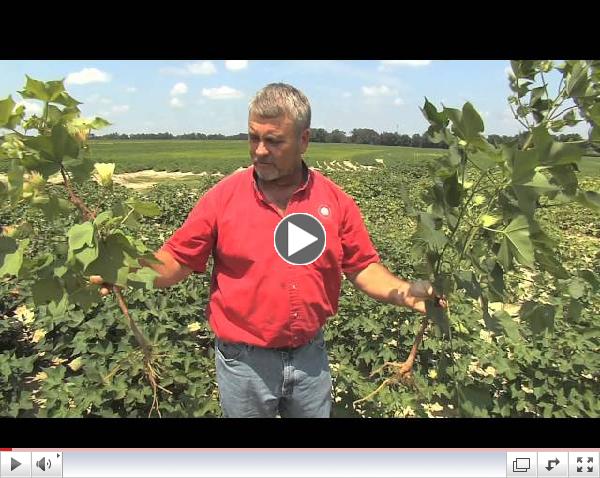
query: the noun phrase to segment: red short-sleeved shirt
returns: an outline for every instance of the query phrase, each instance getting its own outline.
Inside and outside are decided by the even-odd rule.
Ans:
[[[274,249],[274,230],[283,216],[269,204],[257,185],[253,166],[223,179],[201,197],[184,223],[162,247],[178,261],[198,272],[205,272],[208,257],[212,252],[214,260],[209,303],[206,310],[210,325],[219,339],[266,347],[298,347],[308,342],[337,310],[343,272],[347,274],[357,273],[370,264],[379,261],[379,257],[371,241],[357,205],[352,198],[328,178],[304,165],[308,175],[306,182],[292,195],[284,215],[307,212],[319,219],[326,231],[326,246],[322,255],[313,263],[306,265],[292,265],[284,261]]]

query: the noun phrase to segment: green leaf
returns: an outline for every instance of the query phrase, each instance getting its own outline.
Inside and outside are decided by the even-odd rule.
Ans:
[[[567,143],[558,142],[554,140],[545,127],[540,125],[533,130],[533,142],[538,155],[540,164],[544,165],[555,166],[566,164],[578,164],[584,152],[583,146],[579,144]]]
[[[86,245],[92,246],[94,243],[94,226],[92,222],[88,221],[87,222],[73,226],[68,232],[68,241],[69,247],[72,251],[76,251]]]
[[[542,86],[543,87],[538,87],[531,89],[531,98],[530,105],[533,106],[541,100],[545,94],[545,90],[546,88]]]
[[[54,220],[61,214],[67,214],[74,209],[75,206],[67,200],[53,196],[39,196],[34,199],[31,204],[34,207],[41,209],[48,220]]]
[[[466,136],[462,122],[462,111],[454,108],[444,108],[443,113],[452,123],[452,132],[456,135],[461,139],[466,140]]]
[[[159,207],[153,202],[149,202],[141,201],[131,198],[126,201],[126,204],[131,207],[134,211],[143,216],[155,217],[161,214]]]
[[[59,279],[54,277],[52,278],[42,278],[35,282],[31,289],[34,302],[37,306],[48,304],[50,301],[59,302],[63,296],[64,292]]]
[[[579,97],[584,95],[586,91],[588,82],[587,67],[584,61],[578,61],[573,63],[571,71],[567,76],[566,87],[566,93],[572,97]]]
[[[597,279],[595,273],[590,270],[585,269],[583,270],[578,270],[578,276],[582,278],[587,282],[588,282],[594,291],[598,290],[600,287],[600,281]]]
[[[443,232],[438,229],[438,225],[441,229],[441,224],[436,224],[436,219],[431,214],[425,213],[420,213],[415,238],[419,239],[428,244],[432,250],[440,250],[447,242],[447,238]]]
[[[21,164],[29,171],[36,171],[40,173],[45,179],[47,179],[54,174],[60,171],[60,164],[53,161],[50,156],[44,154],[43,157],[32,154],[26,154],[21,160]]]
[[[68,295],[64,294],[61,299],[57,302],[58,301],[53,301],[48,304],[48,310],[53,317],[57,317],[64,316],[68,308]]]
[[[54,80],[52,81],[45,82],[44,87],[49,97],[49,101],[55,101],[57,97],[59,97],[65,90],[64,84],[64,80]]]
[[[77,252],[74,252],[73,256],[80,262],[85,270],[89,264],[90,264],[98,258],[99,252],[98,247],[94,244],[93,246],[87,247]]]
[[[52,136],[51,136],[55,161],[61,162],[65,156],[77,159],[79,152],[79,146],[77,142],[68,132],[64,125],[58,124],[52,128]]]
[[[499,310],[493,313],[493,319],[499,324],[503,334],[507,336],[511,340],[517,342],[521,341],[522,337],[519,331],[518,325],[510,316],[505,310]]]
[[[49,105],[48,108],[48,121],[50,125],[56,124],[61,122],[63,114],[61,110],[57,107],[53,105]]]
[[[448,121],[446,117],[442,112],[438,112],[434,105],[425,98],[425,102],[423,108],[421,108],[422,113],[429,122],[431,124],[439,128],[445,127]]]
[[[473,141],[479,138],[479,134],[484,131],[484,124],[480,116],[471,103],[468,102],[464,104],[462,111],[462,125],[465,136],[465,140],[469,142]]]
[[[23,98],[30,99],[36,99],[44,101],[50,101],[50,95],[48,91],[46,91],[46,86],[44,82],[37,80],[33,79],[26,75],[26,84],[23,90],[19,92]]]
[[[522,184],[530,180],[534,175],[536,166],[538,166],[538,156],[536,150],[517,151],[511,148],[503,148],[505,160],[510,166],[512,169],[511,183],[516,184]]]
[[[21,260],[21,263],[18,262],[18,258],[14,256],[18,249],[18,244],[16,240],[10,237],[0,235],[0,277],[6,274],[17,275],[22,262],[22,255],[20,256]]]
[[[481,295],[482,291],[480,285],[472,271],[462,271],[458,272],[455,272],[454,275],[457,283],[457,287],[461,289],[465,289],[467,295],[474,299],[478,299]]]
[[[75,107],[80,104],[83,104],[72,97],[66,92],[62,92],[53,99],[53,102],[63,105],[66,107],[71,108]]]
[[[113,212],[109,210],[110,211],[104,211],[98,214],[94,220],[94,224],[97,228],[103,224],[113,218]]]
[[[567,125],[571,126],[575,126],[578,122],[575,111],[574,110],[570,110],[565,114],[563,118]]]
[[[535,60],[511,60],[511,67],[514,74],[517,78],[523,78],[534,79],[535,73]]]
[[[557,246],[539,227],[536,222],[530,223],[530,229],[531,239],[534,245],[535,251],[535,260],[541,265],[543,269],[551,274],[555,277],[561,279],[565,279],[569,277],[569,275],[559,260],[555,256],[553,249]]]
[[[528,187],[533,189],[540,194],[547,194],[548,192],[557,191],[558,187],[555,185],[550,183],[547,177],[539,172],[535,172],[531,178],[527,182],[523,182],[518,185],[521,187]]]
[[[70,301],[80,307],[85,311],[89,310],[93,306],[100,302],[100,298],[97,286],[86,286],[80,288],[76,290],[70,294]]]
[[[426,314],[429,319],[439,328],[444,337],[448,337],[450,328],[449,321],[447,316],[442,308],[435,305],[433,301],[427,300],[429,301],[425,301],[426,309]]]
[[[479,384],[465,385],[457,384],[457,388],[459,397],[460,411],[467,417],[489,417],[489,410],[493,406],[491,395],[489,389],[483,385]]]
[[[23,139],[25,146],[36,151],[45,153],[43,159],[48,160],[54,161],[54,148],[53,144],[52,139],[48,136],[39,135],[39,136]]]
[[[505,271],[510,270],[512,263],[512,254],[508,243],[506,240],[502,240],[501,243],[500,248],[496,256],[499,263]]]
[[[530,238],[528,219],[523,215],[519,215],[514,219],[511,222],[502,232],[504,236],[502,240],[502,245],[508,248],[518,262],[530,268],[534,268],[534,251],[532,242]]]
[[[574,299],[578,299],[582,297],[585,293],[585,286],[586,282],[582,279],[578,277],[571,279],[568,288],[568,292],[570,296]]]
[[[565,313],[565,319],[577,320],[581,317],[581,313],[584,308],[583,304],[576,300],[571,300]]]
[[[446,178],[443,183],[444,187],[444,198],[446,203],[451,207],[459,207],[461,200],[461,189],[459,184],[458,174],[456,173]]]
[[[147,290],[151,290],[154,289],[154,281],[160,274],[155,271],[149,267],[143,267],[135,272],[128,274],[128,283],[135,288],[143,288]]]
[[[20,271],[23,263],[24,254],[29,244],[29,239],[21,240],[15,248],[15,241],[11,238],[0,236],[0,277],[6,275],[19,276]]]
[[[554,330],[555,307],[551,305],[526,301],[521,308],[520,313],[521,319],[528,322],[533,333],[537,335],[547,330]]]
[[[593,191],[579,191],[576,197],[576,201],[588,208],[596,210],[600,210],[600,193]]]
[[[81,159],[66,159],[63,163],[66,170],[72,173],[73,182],[80,183],[90,179],[92,171],[94,170],[94,163],[91,159],[83,158]]]
[[[577,193],[578,181],[576,176],[572,165],[562,165],[548,168],[548,172],[552,175],[552,182],[561,186],[563,192],[567,195],[571,196]]]
[[[554,166],[566,164],[577,164],[579,163],[584,152],[583,146],[578,144],[570,144],[553,141],[551,146],[546,156],[540,156],[542,164],[545,164]]]
[[[111,125],[111,123],[104,119],[99,117],[95,117],[89,124],[90,124],[91,129],[95,129],[95,130],[103,128]]]
[[[24,116],[25,112],[25,107],[24,105],[20,105],[15,109],[13,113],[8,120],[6,124],[6,127],[10,129],[15,129],[21,122]]]
[[[8,123],[11,116],[16,103],[13,101],[11,96],[9,96],[5,99],[0,101],[0,127],[4,126]]]
[[[19,163],[15,160],[11,161],[11,165],[9,170],[7,174],[8,184],[8,192],[12,203],[16,203],[22,198],[23,188],[23,176],[26,170],[21,166],[17,164]]]
[[[115,233],[110,235],[103,241],[99,245],[99,257],[86,268],[86,273],[101,275],[107,282],[124,287],[127,285],[127,276],[129,272],[129,267],[125,265],[126,257],[126,253],[134,257],[137,255],[135,250],[131,245],[128,239],[122,233]]]
[[[498,263],[495,263],[495,265],[491,271],[488,276],[488,285],[490,297],[494,300],[503,302],[504,300],[505,283],[504,282],[504,273],[502,269]]]

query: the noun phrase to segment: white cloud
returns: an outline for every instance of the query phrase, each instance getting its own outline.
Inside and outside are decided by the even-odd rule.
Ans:
[[[86,103],[99,104],[105,104],[103,105],[111,104],[112,100],[108,98],[103,97],[97,93],[94,93],[85,100]]]
[[[385,85],[378,86],[363,86],[362,91],[364,95],[369,97],[388,96],[394,96],[398,94],[398,92],[396,89],[392,89]]]
[[[27,100],[19,101],[17,102],[17,106],[21,105],[25,106],[25,117],[29,117],[35,114],[39,116],[43,114],[43,107],[41,102],[35,100],[31,100],[25,99]]]
[[[418,67],[427,66],[431,64],[431,60],[381,60],[380,65],[378,69],[381,71],[398,67],[408,66],[409,67]]]
[[[174,85],[170,92],[171,97],[172,96],[182,95],[186,93],[187,93],[188,89],[187,85],[183,82],[179,82]]]
[[[133,93],[137,92],[137,88],[135,87],[127,87],[126,90],[128,93]]]
[[[225,67],[229,70],[234,71],[238,71],[247,68],[248,64],[248,60],[226,60],[225,63]]]
[[[240,98],[244,95],[241,91],[231,88],[227,86],[222,86],[215,88],[204,88],[202,91],[202,95],[210,99],[233,99]]]
[[[111,109],[112,112],[116,114],[123,113],[129,111],[129,105],[114,105]]]
[[[342,95],[343,98],[348,98],[352,96],[352,93],[348,92],[343,92]]]
[[[198,62],[185,64],[184,67],[165,67],[160,69],[160,74],[169,74],[186,76],[193,75],[209,75],[213,74],[217,72],[215,65],[210,61],[200,61]]]
[[[65,84],[84,84],[100,82],[108,82],[111,80],[111,76],[107,73],[100,70],[96,68],[85,68],[80,71],[69,74],[66,79]]]
[[[185,65],[186,70],[195,75],[208,75],[216,73],[216,68],[211,61],[205,61],[201,62],[198,62]]]
[[[405,103],[405,102],[402,98],[398,97],[394,100],[394,105],[399,106],[404,105]]]
[[[179,98],[175,97],[172,97],[170,101],[170,106],[174,108],[183,108],[184,104],[183,103]]]

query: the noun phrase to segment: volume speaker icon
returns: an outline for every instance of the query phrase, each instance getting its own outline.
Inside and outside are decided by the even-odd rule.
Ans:
[[[43,472],[44,471],[51,468],[51,460],[44,457],[41,458],[41,459],[36,462],[36,467],[40,468]]]

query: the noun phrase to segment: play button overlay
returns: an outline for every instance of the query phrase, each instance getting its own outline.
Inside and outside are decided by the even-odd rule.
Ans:
[[[22,463],[17,460],[13,458],[11,458],[11,462],[10,467],[11,472],[15,470],[17,467],[21,466]]]
[[[318,259],[324,251],[326,243],[326,234],[323,226],[318,219],[311,215],[306,213],[294,213],[287,216],[281,220],[275,229],[274,236],[274,241],[275,249],[280,257],[285,261],[293,265],[306,265],[311,263]]]

